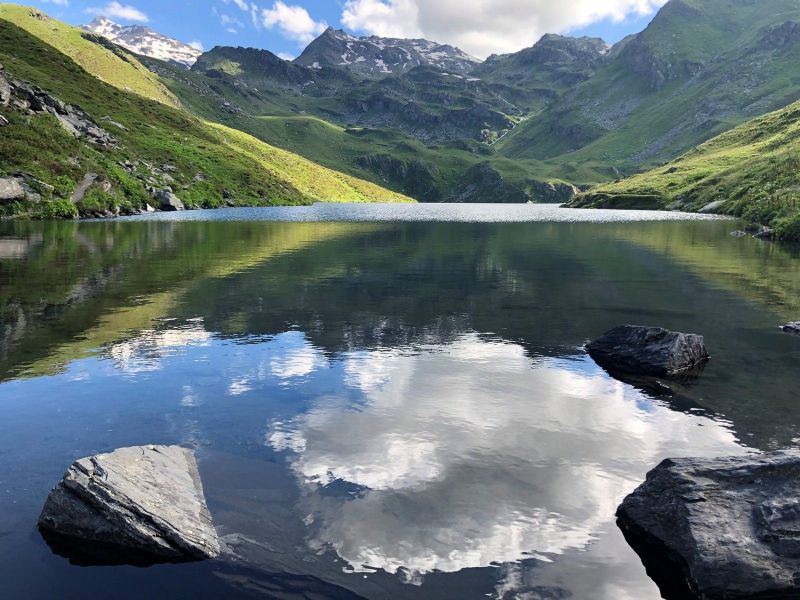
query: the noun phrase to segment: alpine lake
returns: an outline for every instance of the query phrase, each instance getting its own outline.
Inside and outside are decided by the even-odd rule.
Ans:
[[[661,595],[614,522],[616,506],[665,457],[728,455],[790,447],[800,440],[800,337],[784,334],[777,326],[800,318],[800,248],[730,234],[743,225],[733,220],[675,213],[570,210],[546,205],[318,205],[302,208],[246,209],[168,213],[105,221],[0,223],[0,597],[39,599],[117,598],[444,599],[652,600]],[[223,542],[236,549],[236,559],[146,567],[91,565],[45,543],[35,524],[49,491],[76,458],[143,444],[175,444],[195,448],[210,511]],[[617,381],[587,357],[583,344],[623,322],[702,334],[713,357],[698,380],[659,388]]]

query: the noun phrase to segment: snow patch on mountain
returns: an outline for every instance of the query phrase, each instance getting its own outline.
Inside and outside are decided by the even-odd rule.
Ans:
[[[358,38],[340,30],[329,28],[318,38],[312,42],[294,62],[300,65],[318,69],[324,67],[345,69],[365,77],[383,77],[393,74],[400,74],[419,66],[432,66],[447,72],[458,74],[467,74],[481,61],[454,47],[420,39],[410,40],[372,36]]]
[[[100,16],[87,25],[83,25],[82,29],[100,35],[125,48],[137,54],[173,63],[189,69],[203,52],[199,48],[160,34],[147,27],[138,25],[128,26],[121,25],[105,17]]]

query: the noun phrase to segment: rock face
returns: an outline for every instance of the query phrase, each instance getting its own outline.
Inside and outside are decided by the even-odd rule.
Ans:
[[[67,104],[36,86],[27,82],[13,79],[6,73],[0,64],[0,105],[6,106],[10,104],[18,110],[28,114],[49,113],[55,117],[67,131],[76,137],[97,145],[107,147],[115,147],[117,143],[116,139],[103,129],[93,122],[87,113],[77,106]]]
[[[61,482],[50,494],[39,520],[39,525],[42,530],[82,541],[109,545],[137,556],[148,556],[167,561],[176,561],[212,558],[220,554],[219,542],[207,508],[193,451],[175,446],[144,446],[120,449],[110,453],[81,459],[72,464]]]
[[[763,455],[707,459],[667,459],[648,474],[646,482],[624,500],[617,512],[620,526],[662,588],[683,579],[673,571],[683,572],[692,593],[701,598],[799,597],[800,591],[800,503],[800,451],[794,450]],[[673,572],[663,570],[665,554]],[[661,567],[661,582],[652,571],[654,567]]]
[[[609,370],[627,374],[660,377],[675,377],[690,374],[708,360],[709,356],[706,350],[703,337],[699,335],[671,332],[662,328],[625,325],[612,329],[596,340],[587,345],[587,350],[592,358],[601,366]]]
[[[791,322],[786,324],[781,327],[782,330],[788,333],[792,333],[800,336],[800,320],[795,322]]]
[[[462,76],[468,74],[480,61],[457,48],[420,39],[405,39],[383,38],[375,36],[357,38],[341,30],[329,28],[316,39],[312,41],[299,57],[294,60],[295,64],[315,69],[332,68],[346,70],[363,77],[376,78],[403,73],[420,66],[432,66]]]

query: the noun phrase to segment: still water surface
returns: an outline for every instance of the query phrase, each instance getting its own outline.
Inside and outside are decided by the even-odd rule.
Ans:
[[[661,596],[613,523],[615,507],[659,460],[667,456],[728,454],[792,446],[800,436],[800,407],[796,395],[800,339],[779,332],[777,324],[800,317],[800,254],[797,249],[729,235],[736,222],[665,213],[582,211],[530,206],[328,207],[212,211],[103,222],[0,224],[0,596],[7,598],[448,598],[649,600]],[[76,566],[51,551],[34,527],[47,493],[74,458],[148,442],[195,447],[214,522],[239,560],[141,568]],[[612,379],[584,354],[584,342],[626,321],[703,333],[714,358],[699,381],[660,395]]]

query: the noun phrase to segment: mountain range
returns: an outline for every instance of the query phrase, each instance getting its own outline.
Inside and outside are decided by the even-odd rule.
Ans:
[[[669,0],[644,31],[610,45],[600,39],[545,35],[528,49],[479,61],[455,47],[428,41],[355,36],[329,28],[291,62],[263,49],[217,46],[204,53],[141,27],[123,27],[100,17],[85,28],[84,40],[145,68],[139,83],[159,100],[206,122],[219,124],[332,169],[422,201],[483,202],[568,202],[585,190],[656,168],[736,126],[800,101],[800,4],[795,0]],[[26,29],[60,50],[65,51],[6,10],[0,17]],[[745,211],[738,199],[719,210]],[[96,67],[86,66],[95,77],[109,81]]]

